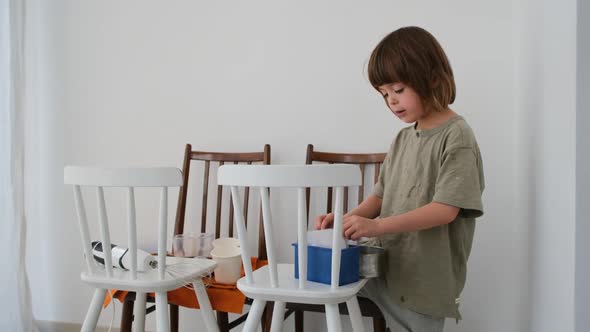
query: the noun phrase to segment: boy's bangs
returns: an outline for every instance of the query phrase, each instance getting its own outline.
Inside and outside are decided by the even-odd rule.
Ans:
[[[398,57],[392,56],[389,54],[386,55],[387,51],[383,45],[379,45],[372,54],[369,62],[368,71],[369,81],[376,90],[380,86],[387,84],[398,82],[402,82],[398,73],[397,68],[399,68],[397,63],[392,63],[394,59],[398,59]]]

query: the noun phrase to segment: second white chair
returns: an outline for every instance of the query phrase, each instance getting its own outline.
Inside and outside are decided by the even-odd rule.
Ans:
[[[218,174],[218,184],[230,186],[236,215],[236,225],[242,251],[242,260],[246,276],[238,281],[237,286],[245,295],[254,300],[244,328],[245,332],[256,331],[264,308],[267,301],[274,301],[271,331],[281,331],[286,302],[317,304],[325,305],[328,331],[341,331],[341,325],[338,304],[346,302],[354,332],[363,331],[362,319],[356,295],[366,282],[365,278],[347,285],[339,286],[341,254],[340,240],[342,235],[343,197],[343,188],[362,184],[360,169],[353,165],[268,165],[252,166],[229,165],[220,167]],[[331,284],[323,284],[307,280],[307,217],[305,192],[307,187],[335,187],[335,213],[333,245],[331,261]],[[297,229],[299,279],[294,279],[294,264],[279,264],[277,260],[277,239],[272,230],[273,226],[269,197],[269,188],[295,188],[297,192],[297,208],[298,214],[297,223],[290,227],[286,225],[281,226],[287,233],[291,227]],[[242,210],[242,199],[239,193],[238,187],[258,187],[262,201],[264,230],[269,264],[253,272],[248,249],[253,247],[248,245]]]

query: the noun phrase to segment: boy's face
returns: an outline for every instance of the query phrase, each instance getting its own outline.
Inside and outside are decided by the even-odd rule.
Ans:
[[[402,83],[397,82],[382,85],[378,87],[378,89],[384,98],[386,104],[393,114],[397,116],[401,120],[406,123],[413,123],[418,121],[427,115],[427,113],[419,96],[411,87]]]

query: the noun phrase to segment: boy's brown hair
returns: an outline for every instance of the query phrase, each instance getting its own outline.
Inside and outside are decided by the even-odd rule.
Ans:
[[[454,102],[456,91],[453,73],[450,64],[444,51],[436,39],[427,31],[419,27],[404,27],[394,31],[381,40],[371,54],[368,65],[368,74],[370,82],[375,89],[383,85],[398,82],[406,84],[416,91],[424,103],[439,111],[444,109]]]

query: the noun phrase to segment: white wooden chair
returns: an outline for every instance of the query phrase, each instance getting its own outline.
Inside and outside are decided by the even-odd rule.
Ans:
[[[167,247],[168,187],[178,187],[182,185],[182,178],[180,170],[176,168],[137,168],[111,169],[69,166],[64,169],[64,183],[73,185],[75,202],[85,257],[86,271],[81,272],[81,279],[96,289],[81,330],[85,332],[95,330],[106,294],[109,289],[132,291],[137,293],[138,304],[135,313],[135,331],[144,331],[146,293],[156,292],[156,306],[165,310],[157,310],[157,331],[169,331],[167,291],[182,287],[188,282],[192,282],[200,307],[208,331],[219,331],[201,277],[214,269],[216,264],[213,260],[170,257],[166,257]],[[157,268],[142,272],[137,270],[137,240],[135,194],[135,187],[159,187],[161,191],[159,212]],[[122,187],[126,189],[127,203],[127,233],[128,243],[120,243],[129,249],[127,255],[131,255],[131,265],[128,270],[113,267],[111,255],[111,238],[110,227],[120,232],[126,227],[119,223],[109,225],[103,187]],[[87,215],[81,188],[82,186],[95,187],[98,210],[98,220],[100,232],[100,239],[104,253],[104,265],[98,264],[93,258],[90,227],[87,220]],[[167,271],[167,266],[174,265],[174,273]]]
[[[361,184],[361,174],[357,165],[258,165],[252,166],[229,165],[220,167],[218,174],[218,184],[230,186],[236,215],[236,223],[242,254],[245,276],[237,281],[237,287],[247,296],[254,300],[243,331],[250,332],[257,329],[266,301],[274,301],[271,331],[280,331],[284,316],[285,303],[289,302],[325,305],[328,331],[341,331],[341,325],[338,304],[346,302],[354,331],[363,331],[362,319],[356,295],[366,282],[363,278],[355,283],[339,286],[340,259],[341,255],[340,240],[342,236],[343,190],[344,186],[357,186]],[[336,192],[334,231],[331,267],[331,285],[307,281],[307,234],[306,187],[334,187]],[[297,205],[298,217],[297,226],[299,279],[294,278],[294,264],[278,264],[276,254],[276,238],[273,234],[269,197],[269,188],[296,188],[298,193]],[[262,201],[264,230],[269,264],[253,272],[251,265],[242,212],[242,199],[239,193],[238,187],[258,187]],[[289,231],[289,225],[282,225],[285,232]]]

